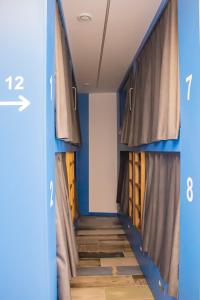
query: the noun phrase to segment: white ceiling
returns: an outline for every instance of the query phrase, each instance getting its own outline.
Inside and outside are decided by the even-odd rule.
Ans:
[[[61,0],[62,6],[73,63],[75,75],[79,91],[84,92],[112,92],[117,90],[126,72],[144,37],[146,32],[160,5],[163,0]],[[76,18],[82,13],[89,13],[92,17],[92,21],[87,23],[81,23]],[[106,24],[106,11],[108,11],[108,16]],[[105,38],[105,43],[103,43],[103,35]]]

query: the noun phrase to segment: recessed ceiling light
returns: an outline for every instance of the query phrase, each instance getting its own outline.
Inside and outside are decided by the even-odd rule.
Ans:
[[[90,14],[86,13],[83,13],[81,14],[77,17],[78,21],[83,22],[88,22],[92,20],[92,16]]]
[[[88,82],[86,82],[82,85],[86,86],[90,86],[90,83]]]

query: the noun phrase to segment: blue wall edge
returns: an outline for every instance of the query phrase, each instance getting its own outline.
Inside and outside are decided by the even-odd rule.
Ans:
[[[58,139],[55,139],[55,153],[70,152],[75,152],[79,151],[80,148],[79,147],[63,141]]]
[[[167,293],[167,285],[160,275],[158,268],[156,266],[148,255],[140,250],[142,245],[142,241],[141,236],[140,234],[132,224],[129,218],[123,214],[119,214],[119,218],[122,224],[127,235],[127,237],[135,254],[138,261],[140,265],[140,267],[143,273],[156,300],[176,300],[176,298],[170,297]],[[160,282],[162,285],[162,290],[159,284]]]
[[[156,142],[151,143],[149,144],[143,145],[136,147],[129,147],[125,145],[121,144],[119,144],[119,150],[122,151],[137,152],[141,151],[146,152],[181,152],[180,139],[176,139],[178,140],[168,140],[164,141],[164,140]]]
[[[79,211],[81,216],[87,216],[89,211],[89,95],[87,94],[78,94],[79,111],[80,123],[82,143],[76,155],[76,171],[77,187],[77,191],[79,207]]]

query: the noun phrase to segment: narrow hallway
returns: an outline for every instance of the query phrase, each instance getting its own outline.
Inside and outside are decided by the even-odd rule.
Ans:
[[[146,281],[142,273],[122,227],[117,217],[81,217],[78,222],[76,229],[76,237],[80,261],[77,273],[79,275],[71,280],[71,294],[73,300],[142,300],[150,300],[154,299]]]

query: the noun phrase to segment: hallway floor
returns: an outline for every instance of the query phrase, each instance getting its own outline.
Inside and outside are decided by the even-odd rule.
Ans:
[[[80,260],[78,270],[77,269],[78,277],[71,279],[71,290],[72,300],[153,300],[154,298],[142,273],[122,227],[119,222],[118,218],[112,217],[81,217],[78,223],[76,235]]]

